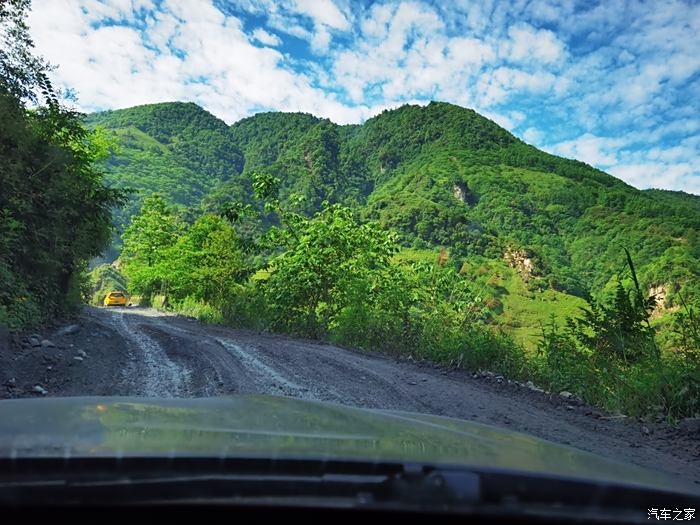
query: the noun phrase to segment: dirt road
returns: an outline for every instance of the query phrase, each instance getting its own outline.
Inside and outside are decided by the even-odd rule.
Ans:
[[[157,397],[191,397],[259,393],[319,400],[361,407],[398,409],[467,419],[516,430],[623,461],[672,474],[700,484],[700,443],[696,437],[685,435],[667,425],[650,426],[605,414],[576,401],[540,392],[494,377],[475,377],[472,373],[378,355],[361,353],[311,341],[202,324],[193,320],[144,308],[87,308],[79,320],[80,330],[68,335],[55,331],[45,334],[56,347],[25,347],[0,358],[5,365],[0,372],[0,397],[19,397],[47,395],[127,395]]]

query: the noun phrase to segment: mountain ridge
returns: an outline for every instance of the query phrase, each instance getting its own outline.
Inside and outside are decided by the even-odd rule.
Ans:
[[[681,290],[698,297],[698,254],[700,222],[700,198],[687,193],[637,189],[585,163],[542,152],[473,110],[438,101],[425,106],[407,105],[380,113],[359,125],[340,125],[307,113],[264,112],[228,125],[194,103],[161,103],[90,115],[86,124],[110,129],[123,142],[122,153],[108,161],[109,181],[123,187],[134,183],[140,193],[120,218],[123,227],[143,196],[156,191],[195,214],[214,210],[230,200],[253,203],[252,174],[261,170],[279,178],[283,202],[293,193],[306,197],[300,211],[311,215],[326,200],[353,207],[360,214],[400,233],[403,245],[418,249],[449,247],[457,260],[478,257],[503,260],[505,252],[522,251],[533,255],[533,288],[561,290],[579,296],[602,290],[625,266],[621,245],[631,248],[645,284],[670,288],[665,300],[674,305]]]

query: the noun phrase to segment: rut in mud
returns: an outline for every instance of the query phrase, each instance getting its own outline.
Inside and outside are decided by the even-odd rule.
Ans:
[[[198,397],[237,394],[269,394],[330,402],[359,407],[405,410],[471,420],[511,429],[622,461],[669,473],[685,480],[700,483],[700,441],[663,424],[652,428],[639,422],[608,418],[605,414],[582,403],[539,392],[503,381],[475,378],[469,372],[402,360],[382,355],[362,353],[312,341],[202,324],[194,320],[143,308],[86,308],[77,333],[53,336],[56,348],[13,349],[12,357],[0,355],[5,366],[0,373],[0,387],[12,378],[12,386],[0,391],[1,397],[21,397],[43,395],[34,389],[39,382],[49,395],[121,395],[155,397]]]

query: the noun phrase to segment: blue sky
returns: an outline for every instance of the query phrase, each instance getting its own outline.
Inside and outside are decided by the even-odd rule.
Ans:
[[[359,123],[383,110],[403,104],[441,100],[476,109],[526,141],[548,151],[592,164],[640,188],[656,187],[700,193],[700,3],[684,1],[587,1],[516,0],[501,3],[489,0],[436,2],[427,1],[257,0],[35,0],[29,22],[38,52],[60,67],[52,74],[56,85],[76,91],[80,110],[91,111],[173,100],[194,101],[229,123],[263,110],[306,111],[342,123]]]

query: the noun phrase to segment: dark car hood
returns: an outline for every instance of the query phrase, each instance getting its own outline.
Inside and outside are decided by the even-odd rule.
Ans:
[[[244,456],[328,458],[448,464],[511,470],[642,486],[693,493],[697,490],[663,474],[619,463],[569,447],[555,444],[523,434],[473,422],[405,412],[351,408],[319,402],[268,396],[236,396],[198,399],[158,399],[103,397],[25,399],[0,401],[0,457],[151,456]]]

